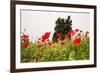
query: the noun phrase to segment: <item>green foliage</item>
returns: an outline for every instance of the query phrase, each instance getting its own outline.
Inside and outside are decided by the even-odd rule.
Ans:
[[[57,41],[58,37],[56,37],[57,32],[58,33],[61,33],[62,34],[61,39],[64,40],[65,38],[65,33],[66,35],[71,28],[72,30],[71,24],[72,26],[72,19],[71,21],[70,17],[69,15],[67,19],[61,18],[60,17],[56,20],[55,24],[56,24],[54,31],[55,30],[53,35],[52,40],[57,42],[58,40]]]
[[[90,47],[89,46],[90,42],[89,44],[89,38],[85,37],[84,39],[81,39],[81,43],[76,45],[73,45],[71,41],[66,40],[68,39],[63,40],[68,42],[67,43],[63,45],[59,43],[62,41],[58,41],[58,43],[54,44],[50,46],[50,45],[47,44],[49,43],[45,43],[42,47],[38,48],[38,42],[34,43],[31,43],[28,47],[24,48],[21,49],[21,62],[41,62],[56,61],[64,61],[79,60],[88,60],[90,56],[89,55],[90,48],[89,50]]]

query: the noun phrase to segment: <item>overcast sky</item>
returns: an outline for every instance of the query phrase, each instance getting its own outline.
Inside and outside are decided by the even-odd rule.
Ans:
[[[73,12],[61,12],[47,11],[34,11],[22,10],[21,13],[21,32],[25,31],[23,30],[26,29],[26,33],[30,35],[31,37],[32,35],[33,40],[37,40],[40,36],[41,37],[42,34],[46,32],[51,32],[51,34],[50,38],[51,38],[54,31],[55,23],[55,21],[58,20],[56,19],[60,17],[63,18],[68,18],[66,17],[71,16],[73,26],[72,24],[72,28],[75,29],[77,29],[75,28],[80,29],[86,31],[90,31],[90,14],[88,13],[84,13],[80,12],[82,13],[78,12],[79,13]]]

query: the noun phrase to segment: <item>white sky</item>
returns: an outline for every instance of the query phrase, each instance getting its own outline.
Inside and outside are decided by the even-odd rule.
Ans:
[[[26,29],[26,33],[31,35],[33,39],[33,40],[37,40],[40,36],[41,37],[42,34],[46,32],[51,32],[51,34],[50,38],[52,38],[52,33],[53,35],[55,25],[55,21],[56,21],[58,17],[64,18],[68,18],[66,17],[71,16],[73,26],[72,24],[72,28],[75,29],[77,28],[80,29],[84,31],[90,31],[90,14],[88,13],[80,13],[80,12],[78,13],[74,12],[76,13],[72,12],[55,12],[49,11],[51,12],[45,11],[32,11],[22,10],[21,13],[21,32],[25,31],[23,30]]]

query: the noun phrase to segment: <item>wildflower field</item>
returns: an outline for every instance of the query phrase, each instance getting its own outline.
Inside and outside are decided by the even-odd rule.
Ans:
[[[49,32],[44,32],[43,35],[39,36],[41,37],[37,39],[39,40],[37,40],[33,42],[34,41],[29,41],[29,37],[31,37],[27,34],[23,33],[21,36],[21,62],[41,62],[58,61],[63,61],[80,60],[88,60],[90,56],[89,55],[90,48],[89,44],[90,44],[89,32],[84,32],[83,30],[79,29],[72,29],[71,24],[72,26],[72,19],[71,21],[69,16],[68,19],[62,20],[64,19],[59,18],[57,19],[56,24],[55,31],[53,35],[52,40],[49,39],[51,32],[47,31]]]

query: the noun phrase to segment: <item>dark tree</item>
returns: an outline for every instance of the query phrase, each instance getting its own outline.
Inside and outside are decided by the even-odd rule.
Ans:
[[[71,20],[69,15],[67,19],[61,18],[59,17],[56,21],[55,23],[56,25],[54,29],[54,33],[52,39],[52,40],[57,42],[58,40],[59,37],[62,41],[63,40],[65,39],[65,34],[67,34],[68,33],[70,29],[72,29],[71,25],[72,27],[72,20]],[[60,37],[55,36],[59,33],[62,34]]]

